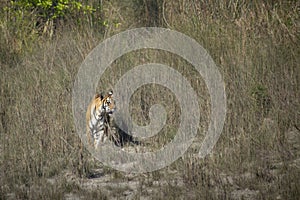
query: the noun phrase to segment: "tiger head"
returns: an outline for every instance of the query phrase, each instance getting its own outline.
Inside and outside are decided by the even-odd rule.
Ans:
[[[112,112],[114,112],[116,108],[115,101],[113,97],[113,92],[112,91],[108,92],[108,93],[104,98],[101,94],[100,97],[100,98],[102,102],[102,110],[105,114],[106,113],[110,115],[114,113]]]

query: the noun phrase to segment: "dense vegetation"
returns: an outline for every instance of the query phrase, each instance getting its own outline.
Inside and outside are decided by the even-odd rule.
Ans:
[[[168,1],[160,0],[87,1],[83,0],[21,0],[21,1],[0,1],[0,182],[0,199],[57,199],[66,198],[72,193],[83,199],[116,198],[124,198],[131,181],[136,181],[139,185],[130,192],[132,198],[176,199],[180,197],[190,199],[297,199],[300,195],[299,177],[300,155],[300,67],[299,16],[300,2],[296,0],[279,1],[197,0]],[[89,52],[99,43],[110,36],[128,29],[146,26],[164,27],[181,32],[193,38],[208,51],[216,63],[225,81],[228,111],[223,132],[212,154],[204,159],[195,158],[194,154],[199,146],[197,141],[183,157],[170,166],[155,172],[138,175],[128,175],[103,166],[92,159],[87,150],[81,151],[81,142],[75,130],[71,105],[72,86],[79,66]],[[202,132],[206,130],[209,117],[209,96],[204,82],[191,66],[181,58],[166,52],[145,49],[127,54],[116,60],[105,73],[105,77],[99,81],[99,90],[108,90],[128,70],[139,64],[153,62],[168,64],[186,76],[199,96],[201,119],[199,130],[199,141]],[[133,118],[141,124],[147,123],[149,107],[154,103],[162,102],[168,110],[168,122],[162,133],[146,142],[156,147],[170,141],[174,135],[178,120],[178,106],[175,97],[168,91],[161,95],[164,88],[153,85],[143,87],[133,95],[131,109]],[[109,182],[129,182],[127,187],[121,186],[102,185],[96,190],[85,187],[83,183],[95,177],[95,169],[103,169],[103,174],[111,176]]]

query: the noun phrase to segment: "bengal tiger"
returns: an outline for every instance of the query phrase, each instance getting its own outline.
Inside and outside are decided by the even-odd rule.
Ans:
[[[115,110],[115,102],[113,97],[113,93],[111,90],[110,92],[104,96],[101,94],[96,94],[89,105],[86,114],[86,122],[87,136],[89,144],[94,146],[95,149],[97,149],[100,142],[105,142],[108,137],[108,131],[111,118],[112,115]]]

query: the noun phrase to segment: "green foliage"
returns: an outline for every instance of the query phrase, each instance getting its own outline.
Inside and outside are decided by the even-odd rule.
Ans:
[[[21,43],[31,43],[31,41],[35,41],[37,37],[37,33],[49,36],[51,37],[62,24],[67,24],[68,21],[77,26],[88,24],[88,25],[101,24],[101,6],[99,2],[88,6],[87,1],[79,0],[13,0],[1,5],[0,8],[0,24],[7,26],[11,37],[8,40],[14,39],[24,41]]]
[[[102,30],[101,27],[104,27],[102,17],[102,7],[101,2],[78,0],[12,0],[4,3],[0,1],[0,32],[2,36],[0,39],[0,56],[5,63],[14,64],[13,59],[5,59],[11,56],[15,58],[26,51],[31,51],[36,42],[40,37],[42,35],[50,38],[61,29],[69,25],[78,28],[83,28],[88,26],[93,27],[97,26],[97,30]]]
[[[5,9],[9,11],[13,14],[14,14],[26,11],[31,11],[31,12],[36,14],[37,16],[38,17],[50,19],[55,19],[60,17],[64,17],[68,15],[71,15],[76,14],[81,12],[85,14],[89,14],[95,11],[95,10],[92,6],[86,5],[85,6],[82,2],[75,0],[21,0],[17,1],[11,1],[10,3]]]

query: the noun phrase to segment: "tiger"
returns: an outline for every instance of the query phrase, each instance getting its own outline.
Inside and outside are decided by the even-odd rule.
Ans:
[[[86,132],[89,144],[92,145],[97,150],[98,146],[101,142],[105,142],[108,137],[108,131],[110,124],[112,115],[116,109],[115,101],[114,100],[113,95],[113,91],[108,92],[104,97],[102,94],[96,94],[93,98],[88,107],[86,114],[86,126],[87,132]]]

